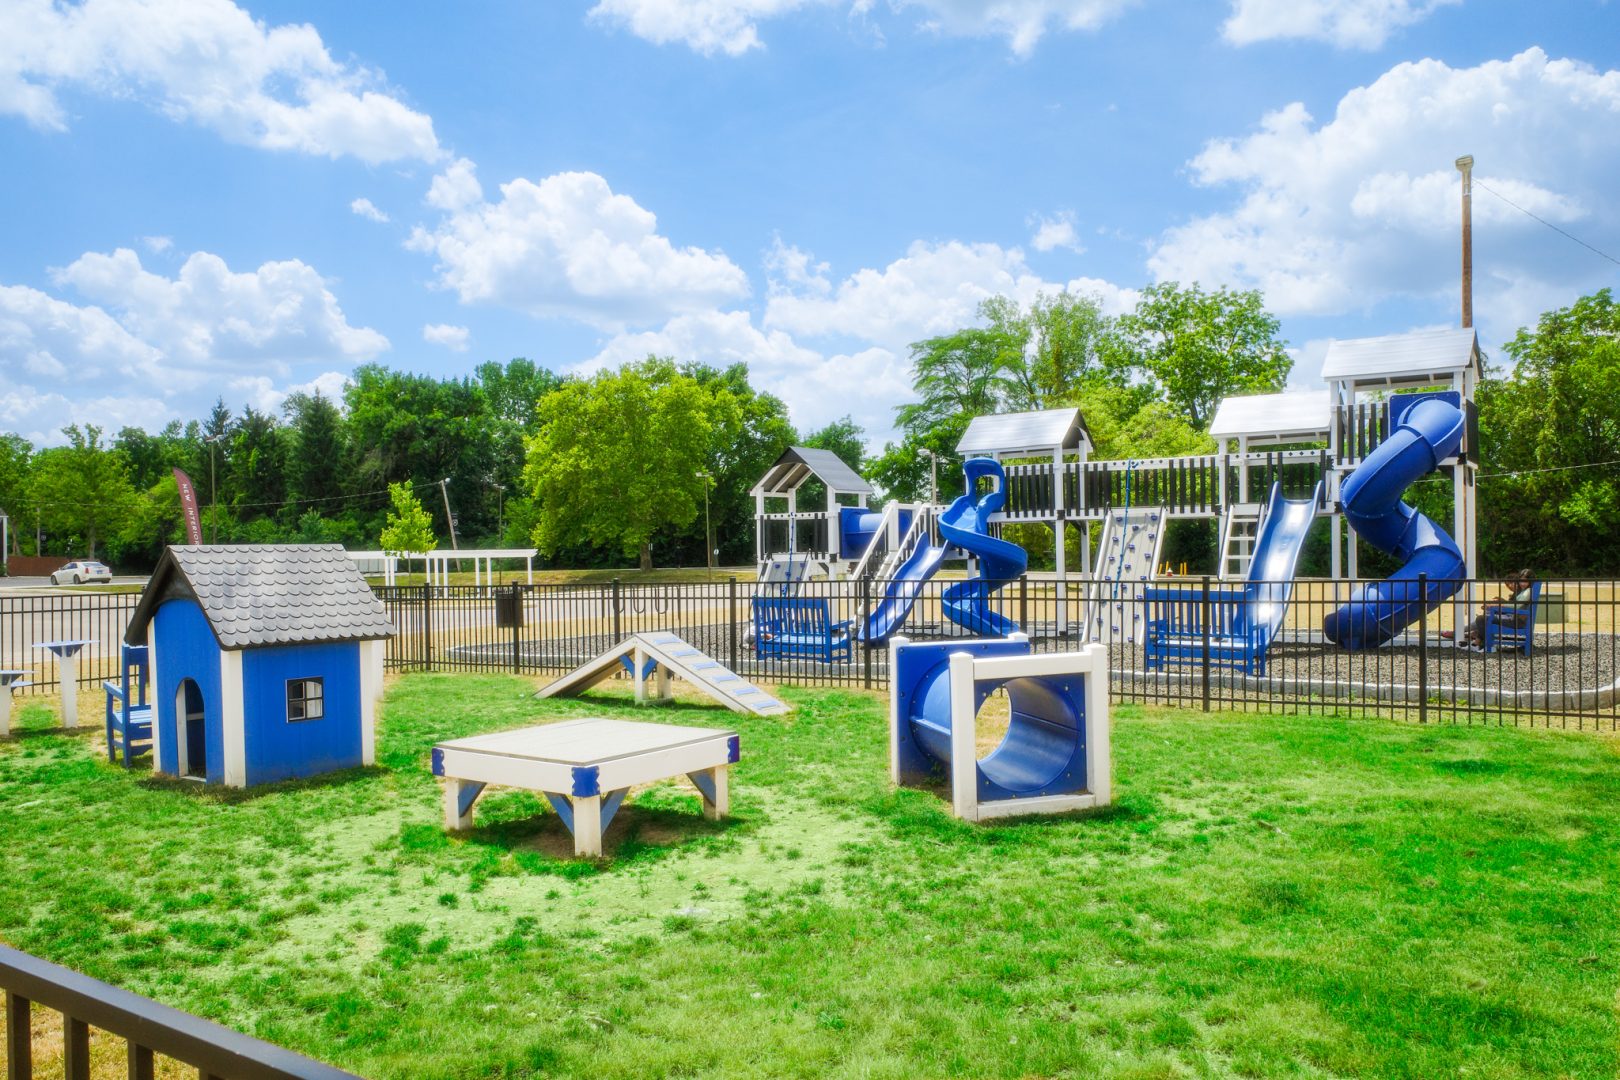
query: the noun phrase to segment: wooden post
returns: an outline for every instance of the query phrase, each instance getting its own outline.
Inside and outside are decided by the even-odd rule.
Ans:
[[[574,796],[572,800],[575,852],[576,856],[600,857],[602,853],[602,799],[600,795],[592,796]]]
[[[1474,162],[1472,155],[1457,158],[1455,164],[1462,176],[1461,230],[1462,244],[1461,289],[1461,327],[1472,328],[1472,297],[1471,172]]]
[[[973,668],[975,660],[970,653],[958,652],[950,655],[948,673],[952,724],[950,737],[951,755],[950,769],[953,810],[956,817],[969,821],[978,821],[977,761],[976,746],[976,717]]]

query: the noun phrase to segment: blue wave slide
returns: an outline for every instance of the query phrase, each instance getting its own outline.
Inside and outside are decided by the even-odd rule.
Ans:
[[[988,535],[987,518],[1001,509],[1005,500],[1005,473],[993,459],[977,458],[964,462],[966,489],[938,519],[942,545],[922,544],[896,572],[881,602],[856,633],[860,641],[883,642],[900,628],[921,593],[924,583],[935,575],[952,545],[979,559],[980,577],[949,586],[942,597],[945,616],[976,634],[1006,636],[1017,630],[1017,625],[989,608],[988,601],[994,591],[1022,574],[1027,565],[1027,553],[1019,546]],[[995,478],[995,489],[980,497],[975,494],[978,479],[988,476]]]
[[[1350,526],[1365,540],[1405,563],[1391,578],[1359,587],[1347,603],[1323,618],[1324,637],[1347,650],[1371,649],[1391,641],[1425,609],[1432,610],[1460,589],[1468,570],[1459,547],[1444,529],[1400,499],[1407,487],[1459,451],[1465,424],[1463,413],[1449,402],[1437,398],[1418,401],[1406,411],[1395,431],[1344,481],[1340,502]],[[1420,588],[1419,574],[1427,574],[1426,588]]]
[[[989,601],[993,593],[1024,573],[1029,558],[1022,546],[988,535],[988,518],[1005,504],[1005,473],[994,459],[972,458],[963,463],[967,489],[938,520],[941,537],[979,561],[978,577],[946,587],[941,601],[944,612],[953,622],[980,636],[1006,637],[1018,631],[1018,624],[990,608]],[[993,490],[978,498],[975,494],[978,480],[987,476],[995,479]]]

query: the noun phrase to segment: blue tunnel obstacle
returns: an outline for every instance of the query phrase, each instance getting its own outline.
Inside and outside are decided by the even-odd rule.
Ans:
[[[911,643],[900,637],[891,640],[891,776],[897,785],[918,786],[943,773],[951,780],[953,814],[968,821],[1035,813],[1053,813],[1109,805],[1111,798],[1107,647],[1093,644],[1077,652],[1035,655],[1022,634],[1008,639]],[[1005,737],[991,753],[980,759],[976,747],[979,709],[997,689],[1005,692],[1011,713]]]

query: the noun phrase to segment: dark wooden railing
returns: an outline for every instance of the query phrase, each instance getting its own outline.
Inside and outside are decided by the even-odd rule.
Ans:
[[[34,1077],[30,1011],[32,1002],[61,1013],[63,1020],[64,1077],[68,1080],[90,1080],[89,1033],[92,1027],[126,1041],[130,1080],[152,1080],[156,1054],[196,1068],[201,1080],[356,1080],[354,1075],[8,947],[0,946],[0,984],[6,999],[6,1080],[30,1080]]]

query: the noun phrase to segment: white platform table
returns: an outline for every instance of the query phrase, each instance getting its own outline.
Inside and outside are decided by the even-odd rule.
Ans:
[[[603,834],[631,786],[682,775],[688,776],[703,795],[705,816],[716,820],[729,812],[728,768],[739,759],[739,735],[731,730],[597,718],[585,718],[447,741],[432,749],[432,773],[445,779],[444,800],[446,828],[453,831],[471,828],[474,802],[490,784],[523,788],[543,793],[572,833],[577,856],[601,856]]]

